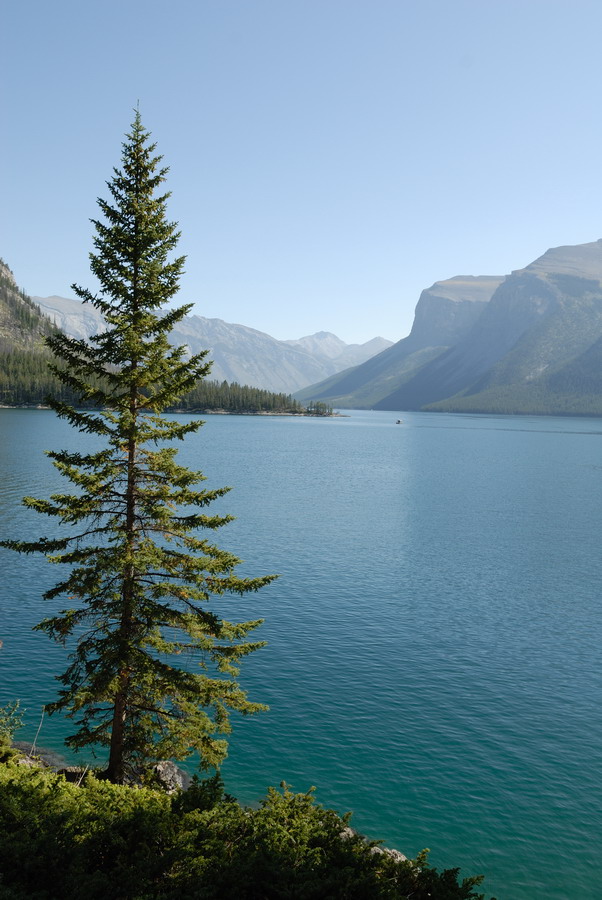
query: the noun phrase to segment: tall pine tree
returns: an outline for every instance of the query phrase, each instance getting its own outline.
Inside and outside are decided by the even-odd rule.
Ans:
[[[59,677],[62,687],[49,711],[64,711],[76,721],[76,731],[66,741],[74,749],[97,745],[108,748],[107,778],[120,784],[135,770],[161,758],[183,759],[196,750],[206,765],[218,765],[224,757],[231,710],[249,714],[265,707],[249,701],[237,681],[239,659],[263,645],[248,638],[260,621],[230,623],[217,614],[210,598],[259,590],[276,576],[241,578],[234,573],[239,559],[211,544],[202,534],[227,524],[231,517],[207,514],[205,507],[230,489],[201,490],[203,475],[178,465],[173,442],[198,429],[201,421],[178,422],[160,415],[210,371],[205,352],[189,358],[168,343],[167,334],[191,307],[160,311],[177,292],[184,258],[169,259],[180,234],[166,216],[167,193],[157,193],[167,173],[137,113],[123,146],[122,165],[107,183],[112,201],[98,200],[104,221],[93,220],[96,232],[90,266],[102,289],[98,295],[74,285],[77,295],[103,312],[109,329],[88,343],[59,334],[47,340],[56,358],[55,373],[92,412],[51,399],[53,409],[76,428],[102,438],[102,449],[87,454],[69,450],[48,453],[55,466],[74,486],[73,492],[55,494],[48,500],[25,497],[25,505],[70,527],[65,538],[5,542],[18,552],[44,552],[52,562],[68,564],[68,576],[45,594],[45,599],[68,598],[73,605],[36,626],[60,642],[75,641],[68,669]],[[176,664],[180,654],[196,660],[196,668]]]

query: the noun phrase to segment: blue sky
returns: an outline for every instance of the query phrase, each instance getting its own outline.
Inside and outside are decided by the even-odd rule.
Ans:
[[[527,264],[550,247],[602,238],[602,4],[588,0],[189,0],[21,1],[3,9],[3,74],[0,87],[2,202],[0,253],[29,294],[72,296],[71,282],[94,287],[88,268],[97,196],[103,196],[136,102],[169,168],[170,214],[182,228],[181,249],[188,257],[179,300],[194,303],[197,314],[249,325],[283,340],[327,329],[349,342],[361,342],[379,334],[396,341],[408,333],[421,289],[456,274],[503,274]]]

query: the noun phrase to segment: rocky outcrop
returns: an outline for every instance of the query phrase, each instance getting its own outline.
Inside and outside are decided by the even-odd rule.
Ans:
[[[186,790],[190,785],[191,781],[190,777],[171,760],[157,762],[150,771],[152,782],[162,790],[169,794],[176,793],[181,790]]]

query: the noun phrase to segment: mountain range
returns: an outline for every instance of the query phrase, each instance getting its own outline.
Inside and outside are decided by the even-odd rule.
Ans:
[[[430,410],[460,412],[602,415],[602,240],[590,243],[550,249],[529,265],[506,276],[457,277],[436,283],[420,294],[411,334],[369,360],[297,393],[299,399],[326,400],[336,406],[396,410]]]
[[[208,349],[213,363],[209,378],[220,381],[224,380],[278,392],[291,393],[349,367],[358,365],[392,345],[391,341],[377,337],[363,344],[347,344],[329,332],[321,332],[295,340],[280,341],[267,334],[244,325],[228,323],[220,319],[191,315],[178,322],[169,336],[173,344],[186,344],[191,354]],[[92,306],[74,299],[52,296],[32,298],[46,316],[58,327],[69,335],[85,339],[106,328],[100,313]]]
[[[196,316],[185,317],[173,335],[174,342],[188,345],[191,353],[210,348],[214,364],[211,378],[249,384],[275,391],[294,392],[300,401],[322,400],[338,407],[488,413],[602,415],[602,240],[550,249],[532,263],[505,276],[459,276],[435,283],[420,294],[410,334],[393,345],[380,337],[361,345],[347,345],[332,334],[322,332],[296,340],[280,341],[249,327]],[[8,266],[0,265],[0,353],[31,353],[54,323],[73,336],[86,337],[105,327],[95,308],[75,300],[56,297],[36,298],[36,304],[18,289]],[[14,385],[7,359],[1,388],[9,397]],[[26,365],[42,367],[42,359],[34,354]]]

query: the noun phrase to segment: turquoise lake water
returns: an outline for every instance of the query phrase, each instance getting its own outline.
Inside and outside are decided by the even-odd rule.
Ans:
[[[218,507],[239,517],[216,535],[217,543],[244,558],[243,574],[281,573],[281,579],[252,597],[227,601],[231,618],[266,618],[261,634],[270,645],[244,662],[240,678],[252,698],[270,704],[270,713],[236,722],[223,772],[227,789],[244,802],[256,803],[269,785],[285,780],[301,792],[316,784],[318,801],[342,811],[353,810],[355,828],[411,855],[428,846],[436,867],[460,866],[464,875],[485,873],[485,891],[503,900],[597,900],[602,897],[602,721],[602,420],[403,414],[404,425],[395,425],[396,413],[354,412],[341,419],[206,416],[206,426],[182,446],[180,461],[205,473],[210,487],[235,486]],[[0,550],[0,672],[0,704],[18,696],[27,710],[27,726],[19,737],[33,738],[43,704],[54,697],[53,676],[65,668],[63,651],[30,628],[50,611],[39,595],[63,573],[45,562]],[[0,537],[39,537],[55,524],[20,507],[23,494],[43,496],[63,485],[42,450],[80,445],[86,440],[46,411],[0,410]],[[38,744],[58,749],[69,726],[57,718],[44,719]]]

